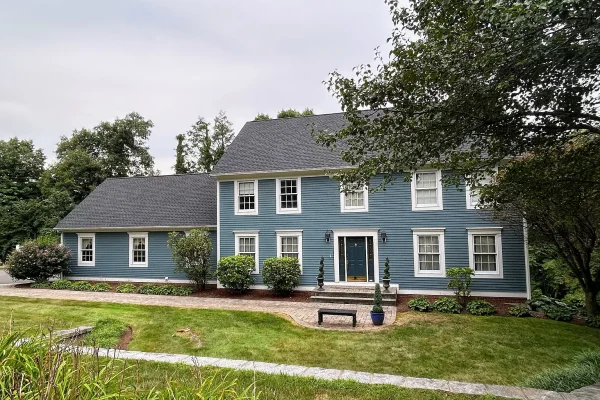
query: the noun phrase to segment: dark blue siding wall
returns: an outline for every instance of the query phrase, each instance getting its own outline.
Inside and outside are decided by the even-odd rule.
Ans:
[[[148,232],[148,267],[133,268],[129,267],[129,236],[127,232],[99,232],[95,234],[96,239],[96,257],[95,266],[77,266],[78,242],[78,237],[76,233],[63,233],[64,244],[70,248],[73,254],[71,264],[71,277],[85,277],[127,279],[133,280],[138,279],[163,279],[168,276],[170,280],[179,279],[186,280],[185,274],[174,273],[174,264],[171,256],[171,252],[167,245],[168,232]],[[210,231],[211,239],[213,244],[212,265],[216,267],[216,231]]]
[[[334,244],[324,242],[325,230],[374,228],[384,230],[389,237],[385,244],[378,240],[380,277],[383,273],[383,261],[389,256],[392,282],[407,290],[446,290],[447,278],[414,277],[414,265],[412,228],[445,228],[446,269],[459,266],[468,266],[468,240],[467,227],[502,227],[500,222],[491,220],[479,211],[466,209],[466,193],[453,187],[445,188],[443,194],[443,211],[412,211],[410,185],[400,179],[383,191],[369,194],[369,211],[365,213],[340,213],[340,199],[337,182],[327,177],[302,178],[302,214],[290,215],[276,214],[275,179],[259,179],[259,216],[234,216],[234,195],[233,182],[220,182],[220,235],[221,257],[234,254],[234,230],[259,230],[259,246],[260,268],[266,258],[276,256],[276,230],[287,229],[303,230],[303,268],[302,285],[315,285],[320,256],[325,257],[326,281],[334,281]],[[523,234],[522,229],[505,227],[502,231],[502,242],[504,279],[475,278],[471,289],[478,291],[513,292],[526,293],[526,285]],[[371,185],[380,184],[380,179],[373,179]],[[262,284],[261,278],[257,277],[256,284]]]

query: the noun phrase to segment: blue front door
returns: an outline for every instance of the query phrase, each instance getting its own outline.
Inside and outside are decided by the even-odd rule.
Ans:
[[[367,256],[366,241],[365,237],[346,237],[346,252],[347,282],[367,282]]]

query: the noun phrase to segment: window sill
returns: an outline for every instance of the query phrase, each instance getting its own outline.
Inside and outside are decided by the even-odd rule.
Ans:
[[[78,263],[77,266],[80,267],[94,267],[95,265],[95,263]]]
[[[129,267],[132,268],[146,268],[149,266],[146,264],[130,264]]]
[[[340,211],[343,213],[357,213],[362,212],[367,213],[369,209],[365,208],[344,208]]]
[[[436,278],[445,278],[445,272],[426,273],[422,272],[415,272],[415,277]]]
[[[475,279],[483,278],[484,279],[503,279],[503,274],[501,273],[488,273],[490,274],[482,273],[478,273],[476,272],[473,277]]]
[[[301,214],[301,210],[295,209],[292,209],[288,210],[277,210],[276,214]]]
[[[254,211],[246,212],[240,211],[236,211],[235,214],[237,216],[257,215],[258,215],[258,212],[253,210]]]
[[[437,206],[430,206],[414,207],[413,206],[412,211],[439,211],[443,210],[443,206],[439,206],[435,205]]]

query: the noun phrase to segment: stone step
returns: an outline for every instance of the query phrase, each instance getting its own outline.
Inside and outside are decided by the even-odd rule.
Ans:
[[[331,296],[320,295],[314,295],[310,297],[311,302],[327,303],[346,304],[372,305],[373,301],[372,297],[370,298],[351,297]],[[383,306],[396,306],[396,298],[385,298],[381,301]]]
[[[353,291],[336,291],[325,289],[323,290],[313,290],[311,294],[313,296],[339,297],[347,297],[364,298],[373,299],[374,295],[374,290],[368,291],[359,291],[361,292]],[[395,291],[393,292],[387,292],[382,290],[382,298],[395,300],[397,296]]]

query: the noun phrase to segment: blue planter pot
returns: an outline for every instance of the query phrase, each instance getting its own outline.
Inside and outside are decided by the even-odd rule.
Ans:
[[[371,313],[371,318],[374,326],[375,325],[382,325],[384,321],[385,313],[374,313],[372,310]]]

